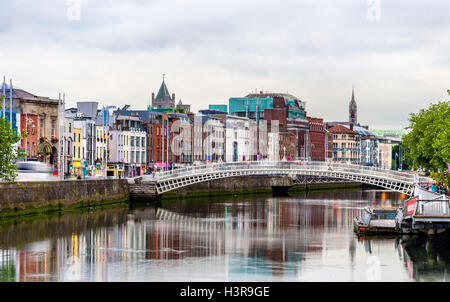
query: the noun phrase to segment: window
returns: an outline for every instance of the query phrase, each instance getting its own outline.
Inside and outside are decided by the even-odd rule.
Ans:
[[[56,120],[54,119],[52,119],[51,123],[52,133],[51,131],[52,136],[56,136]]]
[[[44,136],[44,119],[42,118],[40,118],[39,121],[40,135],[41,137]]]

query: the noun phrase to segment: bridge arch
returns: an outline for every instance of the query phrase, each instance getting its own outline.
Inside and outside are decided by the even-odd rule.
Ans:
[[[143,176],[143,182],[155,182],[158,195],[198,183],[231,177],[242,176],[262,175],[271,176],[288,176],[293,177],[297,175],[335,178],[374,185],[411,196],[413,195],[417,176],[407,172],[401,172],[377,168],[361,166],[349,164],[340,164],[321,162],[291,161],[287,162],[273,162],[260,161],[256,162],[221,163],[178,169],[170,171],[157,173],[152,176]]]

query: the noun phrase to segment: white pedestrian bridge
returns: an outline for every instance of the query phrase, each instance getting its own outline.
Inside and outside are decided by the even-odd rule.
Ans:
[[[281,161],[277,162],[263,161],[249,162],[215,163],[206,165],[194,166],[146,175],[142,177],[142,184],[146,183],[156,185],[157,194],[161,194],[198,183],[231,177],[259,175],[274,176],[288,176],[294,178],[299,176],[322,177],[347,180],[351,182],[356,182],[374,185],[387,189],[413,196],[416,187],[419,183],[420,178],[417,174],[410,172],[402,172],[371,167],[341,163],[298,161]]]

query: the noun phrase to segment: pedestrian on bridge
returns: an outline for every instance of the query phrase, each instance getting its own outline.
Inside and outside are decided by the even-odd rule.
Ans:
[[[437,188],[436,184],[433,184],[431,188],[431,191],[435,193],[437,193]]]

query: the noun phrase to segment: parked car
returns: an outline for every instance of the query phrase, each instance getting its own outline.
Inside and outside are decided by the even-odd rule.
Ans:
[[[40,162],[36,162],[28,161],[26,162],[16,162],[17,169],[15,172],[17,175],[15,182],[39,181],[56,181],[60,179],[53,175],[53,169],[50,165]]]

